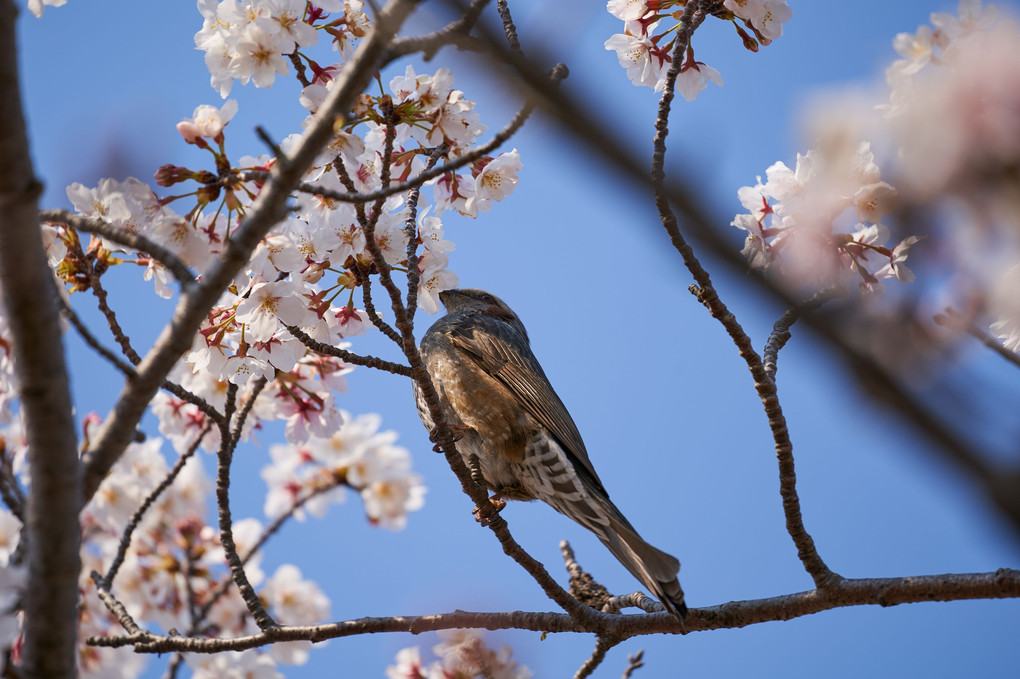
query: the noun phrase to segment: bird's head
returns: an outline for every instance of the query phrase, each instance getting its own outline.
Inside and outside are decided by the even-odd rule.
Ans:
[[[472,312],[482,314],[497,319],[515,327],[527,340],[527,333],[522,322],[512,309],[504,302],[493,294],[477,289],[452,289],[438,293],[449,314],[460,312]]]

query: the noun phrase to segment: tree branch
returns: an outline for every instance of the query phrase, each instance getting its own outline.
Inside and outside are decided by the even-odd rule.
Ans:
[[[202,440],[211,428],[212,420],[207,420],[196,439],[181,456],[166,476],[149,494],[133,514],[124,530],[115,556],[106,574],[102,578],[102,584],[107,590],[112,590],[113,582],[126,556],[126,552],[130,546],[132,536],[147,512],[159,497],[174,481],[183,469],[188,460],[195,454]]]
[[[321,354],[338,358],[348,363],[376,369],[407,377],[411,374],[409,367],[404,365],[388,361],[372,356],[364,356],[327,344],[315,340],[295,326],[285,326],[289,332],[309,349]]]
[[[656,120],[651,178],[660,219],[670,238],[696,282],[698,298],[727,331],[752,374],[755,389],[764,407],[773,437],[779,466],[780,488],[787,528],[803,565],[819,588],[837,577],[824,563],[803,523],[797,491],[793,447],[774,383],[754,349],[751,340],[716,292],[710,278],[679,229],[664,182],[664,167],[669,119],[675,84],[692,34],[704,20],[710,10],[719,4],[713,0],[695,0],[687,4],[680,26]]]
[[[146,254],[170,271],[184,288],[191,287],[196,281],[190,270],[173,252],[141,235],[116,227],[97,219],[92,219],[63,210],[43,210],[38,214],[41,221],[64,224],[71,227],[77,231],[97,234],[111,241]]]
[[[1007,598],[1020,598],[1020,570],[1000,569],[994,572],[863,579],[843,579],[826,587],[763,599],[740,601],[691,610],[688,618],[682,623],[670,614],[642,615],[616,615],[598,614],[595,626],[572,620],[568,614],[548,612],[514,612],[488,613],[459,611],[429,615],[363,618],[314,626],[276,628],[272,631],[230,639],[191,638],[179,636],[135,635],[89,638],[87,644],[108,647],[133,646],[138,653],[188,652],[207,653],[255,648],[277,641],[305,640],[314,642],[363,634],[394,632],[418,634],[427,631],[458,628],[517,629],[547,632],[573,632],[602,634],[622,639],[651,634],[679,634],[716,629],[732,629],[769,621],[789,620],[841,607],[871,605],[886,607],[910,603]]]
[[[0,207],[3,223],[0,233],[0,285],[10,329],[15,371],[18,380],[30,465],[31,493],[27,499],[28,579],[23,599],[25,613],[21,669],[28,677],[71,677],[75,675],[80,531],[78,517],[81,478],[71,400],[56,303],[38,217],[38,200],[42,187],[35,178],[22,109],[18,71],[16,20],[18,9],[13,0],[0,0]]]
[[[600,635],[597,637],[595,647],[591,655],[582,665],[574,675],[574,679],[585,679],[590,676],[595,670],[601,664],[609,650],[619,642]]]

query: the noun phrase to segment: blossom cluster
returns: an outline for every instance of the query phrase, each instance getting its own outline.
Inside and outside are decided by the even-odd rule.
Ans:
[[[991,313],[990,331],[1009,350],[1020,353],[1020,310],[1015,293],[1020,267],[1020,208],[1016,196],[1016,169],[1020,161],[1020,30],[1014,18],[1002,17],[995,6],[983,6],[981,0],[960,0],[957,15],[935,13],[915,33],[899,33],[892,44],[900,57],[885,72],[890,91],[889,103],[882,107],[904,168],[902,185],[914,202],[951,201],[978,228],[962,229],[947,224],[942,233],[955,270],[966,273],[956,280],[974,282],[973,288],[953,291],[969,321],[978,321],[983,312]]]
[[[849,143],[832,143],[798,156],[793,170],[780,161],[767,168],[765,183],[742,187],[738,192],[739,199],[748,212],[736,216],[731,225],[747,232],[743,254],[753,268],[777,271],[795,286],[818,290],[840,285],[849,272],[864,291],[881,291],[881,279],[893,277],[905,283],[914,279],[905,262],[911,248],[919,239],[911,236],[888,248],[889,231],[880,221],[895,208],[896,190],[881,179],[869,142]],[[845,213],[851,207],[856,221],[847,228],[843,225]]]
[[[406,449],[393,445],[397,435],[393,431],[379,432],[380,418],[375,415],[362,415],[353,419],[346,413],[342,413],[345,425],[333,433],[324,437],[310,436],[307,442],[300,446],[279,444],[270,447],[271,463],[261,472],[269,487],[265,504],[265,515],[274,518],[282,515],[303,500],[302,507],[315,516],[323,516],[329,503],[343,502],[346,486],[360,493],[368,519],[372,524],[392,529],[401,529],[405,526],[407,513],[423,507],[425,490],[420,477],[411,471],[411,455]],[[303,517],[303,511],[295,514],[299,519]]]
[[[482,630],[460,629],[456,630],[443,630],[438,632],[441,642],[433,647],[433,653],[439,658],[427,666],[422,659],[420,649],[416,646],[403,649],[395,656],[396,664],[388,667],[386,672],[388,679],[473,679],[477,677],[491,677],[495,679],[530,679],[533,675],[532,670],[512,660],[512,649],[504,644],[497,653],[484,644]]]
[[[915,33],[900,33],[892,43],[900,57],[885,71],[891,100],[882,108],[895,134],[903,161],[912,171],[905,179],[923,197],[933,197],[962,183],[981,183],[1015,161],[1020,152],[1019,123],[1020,95],[1014,86],[1020,78],[1020,31],[1013,21],[999,21],[996,6],[983,7],[980,0],[960,0],[958,16],[933,12],[930,25],[921,25]]]
[[[958,327],[983,324],[1009,350],[1020,351],[1020,308],[1014,300],[1020,257],[1020,205],[1016,197],[1016,168],[1020,163],[1020,31],[1016,20],[977,0],[959,0],[957,14],[935,13],[913,33],[898,33],[892,44],[898,58],[884,71],[890,97],[876,110],[873,102],[843,97],[815,115],[816,134],[823,139],[858,137],[871,139],[877,148],[887,149],[883,165],[894,177],[903,214],[923,216],[913,228],[932,235],[937,244],[938,262],[945,275],[933,271],[923,291],[935,308],[951,307],[961,321]]]
[[[607,7],[608,12],[624,22],[624,32],[610,37],[605,43],[605,49],[616,52],[620,66],[626,69],[628,77],[634,85],[651,87],[656,92],[663,90],[683,20],[692,0],[608,0]],[[793,16],[786,0],[725,0],[724,9],[715,14],[720,18],[732,22],[745,47],[756,52],[760,45],[767,45],[782,34],[782,25]],[[676,91],[687,101],[693,101],[700,92],[706,88],[709,81],[722,87],[723,81],[718,70],[700,61],[695,60],[693,47],[688,39],[675,87]],[[753,33],[753,37],[744,30],[741,23]]]
[[[367,33],[371,22],[362,9],[365,3],[358,0],[318,0],[314,5],[303,0],[199,0],[198,7],[204,19],[202,28],[195,36],[195,46],[205,52],[205,62],[211,74],[211,84],[224,98],[228,95],[235,79],[244,84],[251,82],[257,87],[272,87],[277,75],[287,75],[289,71],[287,55],[303,58],[299,49],[317,45],[320,30],[331,36],[333,48],[344,58],[349,57],[356,41]],[[313,71],[318,67],[315,62],[305,57]]]
[[[452,87],[452,77],[442,68],[433,76],[419,76],[410,68],[391,82],[393,94],[364,101],[362,120],[341,128],[307,174],[308,182],[325,193],[302,192],[297,198],[295,211],[263,239],[244,271],[209,313],[186,360],[190,370],[180,370],[175,377],[212,403],[222,403],[227,382],[242,386],[255,376],[273,382],[276,410],[257,409],[257,419],[287,419],[288,441],[301,444],[310,432],[324,437],[339,423],[331,392],[343,389],[345,367],[339,361],[308,352],[287,328],[296,326],[316,340],[333,345],[365,332],[368,314],[354,304],[354,294],[374,267],[366,241],[370,231],[387,264],[397,270],[418,266],[418,306],[431,313],[439,309],[438,293],[457,285],[457,276],[446,267],[454,244],[445,239],[440,215],[448,209],[473,217],[513,192],[521,164],[516,150],[474,162],[468,172],[440,175],[434,181],[435,210],[420,198],[415,221],[402,193],[391,195],[377,210],[328,197],[347,190],[372,191],[382,187],[383,172],[402,180],[424,169],[425,144],[444,144],[454,156],[465,152],[482,129],[471,103]],[[74,183],[66,192],[78,213],[145,237],[173,253],[184,264],[201,274],[221,251],[262,188],[259,178],[248,179],[245,172],[271,167],[271,157],[242,158],[234,169],[225,153],[224,129],[237,110],[232,100],[220,108],[201,106],[177,127],[184,139],[213,153],[218,173],[164,165],[156,180],[167,187],[193,180],[201,185],[196,192],[161,198],[139,180],[103,180],[93,189]],[[171,273],[155,258],[102,238],[89,243],[87,252],[105,267],[130,262],[146,267],[145,275],[163,298],[173,294]],[[164,396],[156,403],[164,435],[185,446],[179,434],[198,431],[205,422],[196,408]],[[48,252],[71,291],[87,289],[79,259],[67,254],[77,235],[58,224]],[[328,82],[317,95],[314,84],[306,88],[302,100],[313,109],[328,89]],[[173,210],[172,203],[187,197],[196,202],[184,216]],[[292,135],[281,143],[285,152],[297,144],[300,135]],[[413,263],[408,261],[409,240],[420,247]],[[366,129],[363,137],[353,133],[359,123]]]
[[[112,589],[131,616],[141,624],[185,631],[198,636],[238,636],[259,631],[230,578],[218,530],[206,524],[211,484],[199,456],[188,458],[175,480],[139,518]],[[106,573],[119,549],[124,530],[140,506],[169,473],[160,438],[155,438],[130,445],[82,512],[83,547],[81,587],[84,594],[80,612],[79,635],[105,635],[118,632],[121,627],[98,598],[88,575],[92,571]],[[266,530],[257,519],[235,521],[232,532],[248,578],[272,616],[288,624],[315,624],[329,618],[329,601],[316,584],[304,578],[295,566],[284,564],[269,576],[261,569],[262,553],[254,549]],[[79,668],[83,676],[108,676],[115,668],[119,676],[135,676],[143,669],[144,657],[129,650],[86,646],[79,648]],[[262,668],[274,677],[277,663],[302,664],[307,660],[309,643],[293,643],[271,646],[264,652],[248,651],[234,661]],[[187,659],[198,677],[217,677],[217,661],[206,655]],[[98,416],[86,417],[86,439],[100,422]]]

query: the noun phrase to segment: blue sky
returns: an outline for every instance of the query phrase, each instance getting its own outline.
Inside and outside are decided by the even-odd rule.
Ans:
[[[660,226],[651,200],[579,150],[548,122],[536,116],[512,142],[524,164],[516,193],[480,219],[444,218],[447,236],[457,244],[450,265],[465,286],[485,288],[503,297],[523,318],[540,361],[583,434],[593,463],[618,506],[649,541],[682,560],[681,582],[693,607],[801,591],[812,586],[785,531],[770,433],[745,365],[723,331],[686,290],[691,280]],[[798,328],[781,357],[778,382],[795,449],[804,520],[829,566],[847,578],[978,571],[1020,566],[1017,538],[958,469],[945,465],[858,392],[830,353]],[[71,0],[38,20],[24,13],[19,26],[22,84],[37,174],[46,186],[44,207],[67,206],[64,187],[75,180],[93,186],[101,176],[149,178],[161,163],[204,164],[173,128],[199,104],[220,102],[191,38],[202,22],[193,4]],[[741,208],[735,192],[778,159],[790,164],[811,143],[797,133],[802,108],[817,92],[875,83],[894,56],[892,37],[926,22],[931,11],[956,11],[951,1],[790,2],[795,14],[776,43],[752,55],[722,22],[707,22],[694,41],[698,58],[719,69],[726,83],[675,107],[667,164],[699,179],[699,193],[737,249],[742,241],[728,223]],[[290,526],[267,549],[266,571],[290,560],[327,589],[335,618],[466,610],[549,610],[552,604],[472,518],[469,504],[440,457],[432,453],[405,380],[359,368],[339,404],[351,412],[378,412],[412,452],[429,488],[426,504],[399,534],[369,528],[354,499],[324,518]],[[845,609],[737,630],[630,640],[612,652],[595,676],[618,677],[630,652],[647,650],[639,677],[704,676],[725,677],[1014,676],[1020,657],[1016,636],[1020,602],[1013,600]],[[603,42],[622,27],[599,3],[534,1],[511,4],[525,49],[538,45],[572,70],[565,85],[649,157],[657,95],[632,86]],[[563,576],[557,543],[569,538],[582,565],[618,594],[639,586],[591,535],[542,504],[512,504],[504,513],[517,539],[555,574]],[[278,139],[296,130],[303,116],[292,81],[282,80],[270,91],[234,85],[240,108],[227,137],[233,157],[264,151],[251,130],[259,123]],[[331,641],[287,676],[379,676],[400,647],[435,644],[435,635],[381,635]],[[514,644],[517,658],[541,677],[571,676],[595,644],[590,636],[498,631],[489,640]],[[492,130],[503,126],[518,105],[511,90],[456,53],[442,52],[427,69],[447,65]],[[111,303],[135,310],[126,319],[138,346],[151,340],[172,310],[131,272],[119,273]],[[705,257],[720,293],[760,347],[781,310]],[[120,379],[68,336],[77,408],[106,412],[120,387]],[[264,446],[240,449],[235,461],[235,516],[262,516]],[[1003,369],[993,358],[972,351],[963,358],[994,374]],[[397,355],[375,336],[354,345],[367,353]]]

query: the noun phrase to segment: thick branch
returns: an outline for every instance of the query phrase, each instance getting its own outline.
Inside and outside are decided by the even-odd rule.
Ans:
[[[1001,569],[996,572],[865,579],[843,579],[827,587],[763,599],[732,602],[693,610],[683,624],[670,614],[644,615],[618,615],[598,614],[595,626],[573,621],[567,614],[548,612],[520,612],[485,613],[460,611],[430,615],[365,618],[308,627],[278,627],[271,632],[230,639],[216,639],[150,635],[89,638],[88,644],[111,647],[133,646],[136,651],[148,653],[187,652],[211,653],[260,647],[275,641],[306,640],[317,642],[339,637],[388,632],[418,633],[453,628],[518,629],[546,632],[576,632],[601,634],[620,639],[649,634],[679,634],[716,629],[739,628],[758,623],[793,619],[841,607],[866,605],[887,606],[919,602],[1009,598],[1020,598],[1020,570]]]
[[[78,513],[81,482],[70,393],[50,272],[43,246],[37,206],[41,186],[34,176],[20,94],[15,24],[18,9],[12,0],[0,0],[0,216],[0,281],[13,344],[12,348],[29,452],[32,491],[27,501],[28,581],[23,600],[25,609],[21,669],[27,677],[74,677],[78,592],[77,578],[80,567]]]
[[[489,0],[473,0],[460,17],[441,29],[425,36],[403,37],[393,41],[387,52],[386,62],[389,63],[398,58],[418,52],[422,53],[423,60],[429,61],[439,49],[446,45],[463,46],[467,44],[474,44],[469,35],[471,30],[477,22]]]

